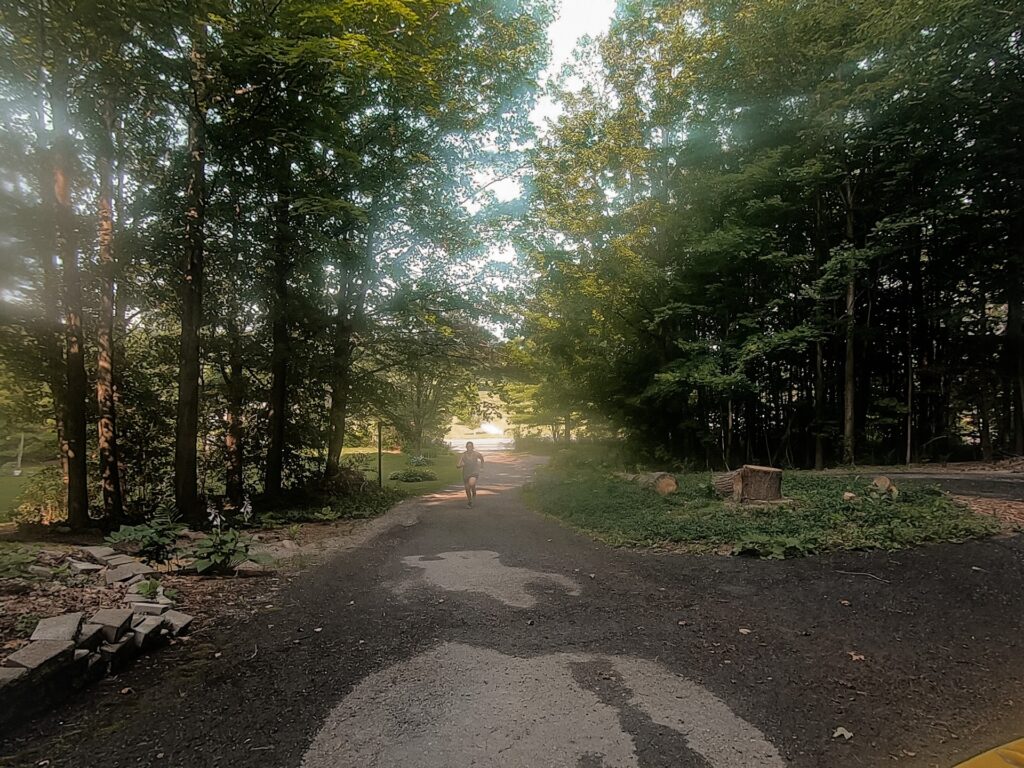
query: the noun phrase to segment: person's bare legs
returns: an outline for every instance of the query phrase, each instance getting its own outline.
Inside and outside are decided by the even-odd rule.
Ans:
[[[477,476],[471,476],[465,480],[465,490],[468,502],[468,506],[472,507],[476,494]]]

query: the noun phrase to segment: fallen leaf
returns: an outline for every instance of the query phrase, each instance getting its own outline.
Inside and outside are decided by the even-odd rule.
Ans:
[[[747,628],[739,628],[739,633],[743,635],[748,635],[753,631]]]
[[[842,738],[847,741],[851,739],[854,734],[845,728],[841,726],[837,727],[832,735],[832,738]]]
[[[865,660],[865,656],[855,651],[849,651],[848,654],[853,662],[861,661]]]

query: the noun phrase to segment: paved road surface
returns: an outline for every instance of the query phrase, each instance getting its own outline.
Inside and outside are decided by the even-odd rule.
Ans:
[[[396,524],[368,544],[303,573],[249,622],[198,634],[189,644],[150,657],[2,745],[0,764],[119,768],[130,766],[289,768],[715,768],[951,766],[974,751],[1023,735],[1024,544],[1015,537],[894,554],[874,553],[780,562],[622,552],[599,545],[523,508],[517,488],[528,476],[534,461],[492,454],[476,509],[467,510],[458,490],[409,503],[390,516]],[[853,738],[833,737],[839,727]]]

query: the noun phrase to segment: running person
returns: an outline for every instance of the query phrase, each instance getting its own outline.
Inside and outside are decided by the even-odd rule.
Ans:
[[[476,490],[480,469],[484,463],[484,456],[475,450],[473,442],[467,442],[465,451],[460,457],[457,466],[462,469],[464,484],[468,505],[471,509],[476,495]]]

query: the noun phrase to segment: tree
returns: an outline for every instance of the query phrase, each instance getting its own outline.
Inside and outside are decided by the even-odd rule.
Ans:
[[[1018,379],[1016,280],[998,281],[1016,269],[1013,229],[1019,197],[1017,185],[991,166],[1020,167],[1019,148],[989,128],[1021,107],[1010,85],[1019,74],[1018,26],[1009,5],[939,3],[923,12],[901,2],[838,7],[819,2],[792,7],[714,0],[687,5],[639,0],[621,4],[609,34],[580,53],[569,86],[559,92],[564,111],[534,155],[532,265],[541,274],[524,315],[523,334],[540,356],[539,387],[562,393],[561,402],[613,423],[658,455],[719,466],[753,461],[814,466],[860,458],[883,461],[973,454],[972,441],[1015,449]],[[962,429],[960,415],[985,410],[988,438]],[[993,378],[978,388],[977,371],[988,370]],[[992,417],[997,389],[1001,418]],[[988,197],[997,189],[1008,206]],[[1005,325],[983,321],[1005,315]]]

